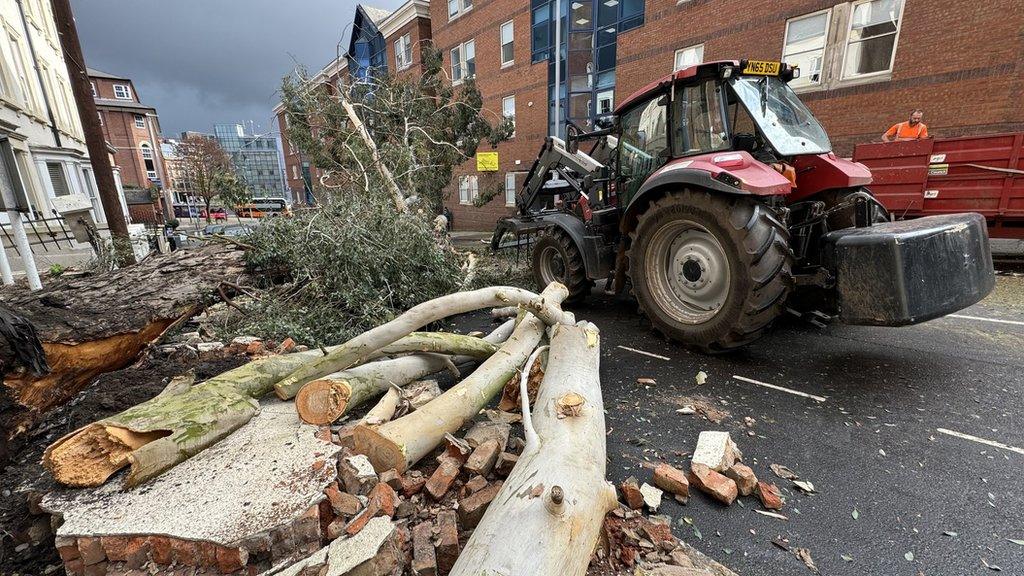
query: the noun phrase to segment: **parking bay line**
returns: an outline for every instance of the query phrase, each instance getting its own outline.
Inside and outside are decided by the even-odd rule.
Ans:
[[[948,317],[962,319],[988,322],[1020,326],[1024,326],[1024,321],[1007,320],[1001,319],[980,317],[967,315],[953,314],[949,314]]]
[[[955,431],[943,428],[936,428],[937,432],[958,438],[1010,451],[1024,455],[1024,449],[1012,446],[995,441],[986,439],[968,434]]]
[[[733,378],[741,381],[761,386],[780,391],[812,399],[821,402],[825,402],[826,398],[787,388],[736,375],[732,375]]]

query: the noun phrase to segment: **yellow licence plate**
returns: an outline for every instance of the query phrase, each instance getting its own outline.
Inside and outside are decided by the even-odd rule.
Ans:
[[[744,74],[762,75],[771,76],[778,76],[780,71],[781,63],[776,61],[771,61],[749,60],[742,72]]]

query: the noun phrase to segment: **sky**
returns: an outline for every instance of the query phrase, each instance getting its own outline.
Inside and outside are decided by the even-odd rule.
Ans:
[[[133,80],[140,100],[157,109],[164,137],[176,137],[186,130],[212,132],[214,123],[255,123],[256,133],[276,132],[278,126],[272,120],[281,78],[300,64],[317,71],[335,57],[339,40],[347,41],[356,0],[71,0],[87,66]],[[373,0],[369,5],[394,10],[401,0]]]

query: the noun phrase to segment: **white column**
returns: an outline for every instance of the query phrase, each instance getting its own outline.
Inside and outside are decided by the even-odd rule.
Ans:
[[[3,243],[2,236],[0,236],[0,276],[4,285],[14,285],[14,280],[13,275],[6,252],[6,248]]]
[[[8,210],[7,213],[10,220],[15,243],[21,255],[29,283],[30,289],[34,291],[42,289],[41,281],[37,270],[35,264],[33,255],[23,223],[21,213],[14,210]]]
[[[561,70],[561,55],[560,51],[561,29],[560,21],[561,9],[561,5],[560,0],[555,0],[554,8],[555,10],[555,37],[554,46],[555,54],[554,95],[555,99],[554,110],[554,136],[560,138],[560,92]]]

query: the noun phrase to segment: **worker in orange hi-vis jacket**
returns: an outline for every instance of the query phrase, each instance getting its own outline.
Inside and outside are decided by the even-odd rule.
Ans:
[[[923,115],[923,111],[919,109],[915,109],[911,113],[909,120],[905,122],[898,123],[889,128],[881,137],[884,142],[921,140],[929,138],[927,126],[922,121]]]

